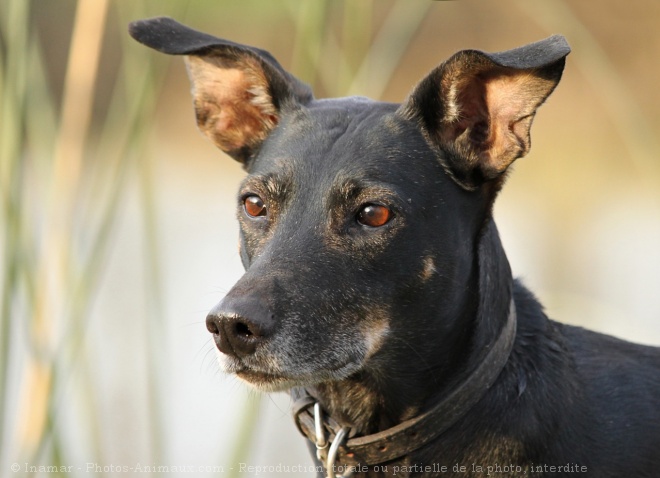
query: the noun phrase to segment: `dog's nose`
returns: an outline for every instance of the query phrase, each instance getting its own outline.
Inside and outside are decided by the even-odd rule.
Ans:
[[[254,353],[258,345],[268,339],[273,327],[273,314],[256,300],[235,300],[226,298],[208,314],[206,321],[207,329],[213,334],[217,347],[222,353],[240,358]]]

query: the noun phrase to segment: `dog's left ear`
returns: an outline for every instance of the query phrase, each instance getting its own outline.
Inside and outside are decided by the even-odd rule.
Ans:
[[[491,54],[473,50],[460,51],[434,70],[418,84],[399,111],[408,118],[417,121],[431,144],[441,149],[450,173],[459,184],[467,189],[474,189],[484,183],[501,177],[511,163],[528,152],[530,147],[530,129],[535,112],[558,84],[570,49],[564,37],[558,35],[512,50]]]

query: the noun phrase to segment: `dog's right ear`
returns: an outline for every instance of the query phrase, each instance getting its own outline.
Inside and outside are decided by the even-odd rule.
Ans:
[[[273,57],[266,51],[220,39],[191,29],[166,16],[133,22],[129,26],[129,34],[139,42],[164,53],[174,55],[184,55],[192,85],[196,117],[199,128],[222,150],[247,167],[249,162],[264,140],[277,124],[283,110],[307,103],[313,98],[310,88],[285,71]]]

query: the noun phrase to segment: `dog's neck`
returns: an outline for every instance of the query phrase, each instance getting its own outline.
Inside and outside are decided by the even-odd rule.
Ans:
[[[442,399],[461,382],[465,380],[482,360],[490,346],[495,341],[507,319],[512,295],[512,277],[508,262],[503,250],[494,222],[490,218],[482,229],[475,255],[477,272],[475,279],[474,289],[478,290],[478,305],[464,323],[471,323],[471,332],[457,339],[465,341],[464,347],[471,351],[467,356],[456,357],[452,365],[440,364],[436,367],[423,368],[414,366],[415,361],[425,357],[411,357],[408,349],[408,359],[401,360],[401,370],[390,369],[375,373],[370,371],[356,374],[342,381],[325,383],[309,388],[308,392],[318,400],[326,412],[342,425],[351,427],[356,434],[363,435],[382,431],[423,412]],[[467,300],[475,301],[474,295]],[[438,385],[429,387],[430,382]]]

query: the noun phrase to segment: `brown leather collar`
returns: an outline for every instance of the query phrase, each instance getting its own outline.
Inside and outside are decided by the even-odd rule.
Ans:
[[[350,438],[344,443],[339,445],[334,463],[345,469],[352,467],[377,465],[404,457],[423,446],[447,430],[470,410],[485,394],[503,370],[513,347],[516,331],[516,309],[512,299],[508,317],[497,339],[491,346],[484,359],[472,373],[445,398],[428,411],[388,429],[374,434]],[[316,400],[300,387],[290,391],[294,400],[293,411],[295,422],[301,433],[318,446],[313,408]],[[329,443],[333,442],[342,427],[326,414],[323,414],[323,427]],[[329,447],[318,447],[319,451],[318,456],[325,466]]]

